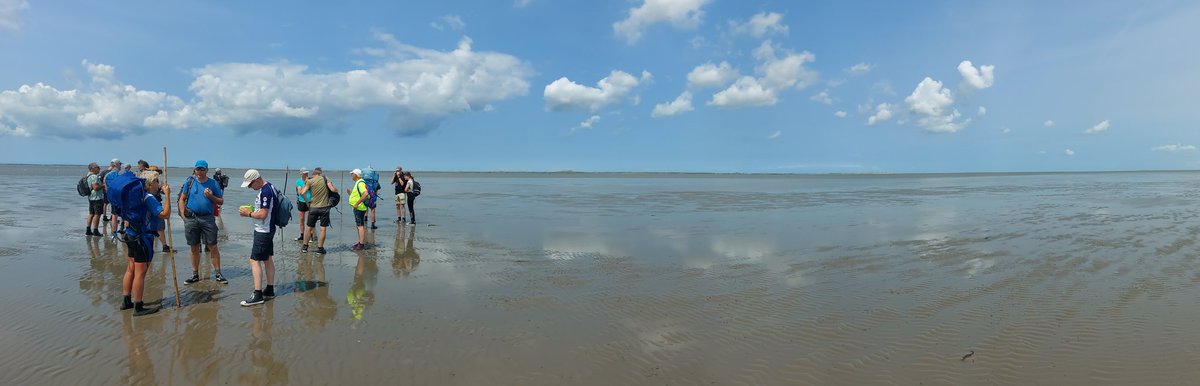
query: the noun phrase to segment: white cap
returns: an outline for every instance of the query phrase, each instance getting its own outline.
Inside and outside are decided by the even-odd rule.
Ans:
[[[361,177],[362,176],[362,172],[361,169],[356,169],[358,168],[354,169],[350,172],[354,175],[357,175]]]
[[[240,186],[244,188],[247,187],[254,181],[260,178],[260,173],[254,169],[250,169],[245,172],[243,179],[243,182]]]
[[[110,161],[110,165],[113,165],[122,164],[122,163],[119,159],[115,158]]]

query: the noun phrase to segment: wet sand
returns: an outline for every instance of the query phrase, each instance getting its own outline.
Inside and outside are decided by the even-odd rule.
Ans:
[[[382,203],[371,251],[355,252],[352,214],[335,215],[325,255],[299,253],[293,225],[276,244],[278,297],[257,308],[239,307],[252,286],[247,260],[251,238],[249,221],[231,215],[223,220],[220,244],[228,286],[210,280],[183,287],[190,270],[186,251],[175,256],[184,307],[175,308],[166,256],[157,252],[148,281],[147,301],[162,299],[164,311],[138,319],[118,310],[125,251],[110,241],[82,236],[84,201],[70,189],[83,169],[4,165],[0,176],[11,193],[0,211],[0,299],[0,371],[7,384],[761,384],[1190,384],[1200,377],[1200,336],[1188,330],[1200,319],[1200,274],[1195,235],[1200,229],[1200,173],[1158,173],[914,176],[527,175],[447,174],[420,176],[425,192],[418,200],[418,226],[395,225],[391,199]],[[251,191],[233,188],[226,209],[251,201]],[[181,226],[175,217],[175,248],[184,248]],[[282,171],[264,176],[282,186]],[[174,187],[184,174],[172,170]]]

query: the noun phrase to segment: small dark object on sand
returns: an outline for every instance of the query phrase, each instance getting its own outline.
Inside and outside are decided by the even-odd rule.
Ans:
[[[965,361],[968,358],[974,355],[976,353],[972,350],[970,350],[968,354],[964,355],[961,360],[961,361]]]

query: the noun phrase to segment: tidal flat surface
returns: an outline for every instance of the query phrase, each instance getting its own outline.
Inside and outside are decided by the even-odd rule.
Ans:
[[[251,224],[231,210],[252,200],[252,190],[236,188],[242,170],[228,170],[231,180],[219,241],[228,286],[213,283],[205,254],[201,259],[203,282],[184,287],[190,267],[179,217],[173,217],[174,265],[183,296],[177,309],[168,254],[156,253],[147,284],[146,301],[161,301],[162,313],[136,318],[119,309],[125,248],[106,239],[82,235],[86,202],[73,191],[83,167],[0,165],[0,178],[7,191],[0,210],[0,348],[0,371],[6,384],[239,384],[849,384],[1188,384],[1200,378],[1200,336],[1190,331],[1200,318],[1200,275],[1196,239],[1200,226],[1200,172],[831,176],[617,174],[416,173],[424,191],[417,201],[417,226],[396,224],[393,198],[380,202],[377,230],[368,231],[374,249],[355,253],[353,218],[347,206],[334,215],[325,255],[300,252],[295,223],[276,238],[277,298],[252,309],[237,305],[250,294]],[[284,171],[270,170],[263,177],[285,187]],[[171,187],[178,188],[186,171],[171,169]]]

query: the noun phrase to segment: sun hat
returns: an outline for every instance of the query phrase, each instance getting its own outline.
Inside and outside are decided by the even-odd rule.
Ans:
[[[309,173],[308,169],[302,167],[299,171],[300,174],[305,174]]]
[[[260,178],[260,173],[254,169],[250,169],[245,172],[243,179],[243,183],[240,186],[244,188],[247,187],[254,181]]]

